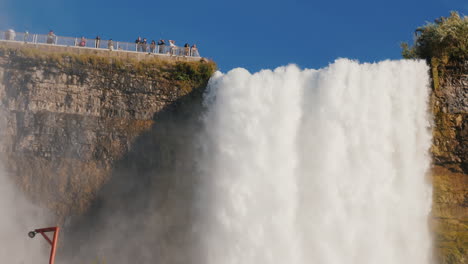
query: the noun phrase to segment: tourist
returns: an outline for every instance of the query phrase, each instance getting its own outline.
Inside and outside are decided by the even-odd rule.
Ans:
[[[80,48],[81,47],[85,47],[86,45],[86,39],[83,37],[81,37],[81,39],[79,43]]]
[[[175,41],[173,40],[169,40],[170,52],[171,55],[175,55],[176,50],[177,46],[175,45]]]
[[[95,48],[99,48],[100,46],[100,41],[101,39],[99,35],[95,38]]]
[[[47,36],[47,44],[54,44],[55,42],[56,35],[54,34],[53,30],[50,30]]]
[[[152,39],[150,46],[150,53],[154,53],[156,48],[156,42],[153,40]]]
[[[191,48],[191,56],[195,57],[199,57],[200,56],[198,52],[198,50],[196,44],[193,44]]]
[[[23,38],[25,43],[28,42],[29,34],[29,33],[30,32],[26,31]]]
[[[141,50],[142,52],[146,52],[147,50],[147,40],[148,39],[144,38],[141,44]]]
[[[140,35],[135,42],[136,46],[136,51],[141,51],[141,45],[142,41]]]
[[[184,48],[184,54],[185,56],[189,56],[190,54],[190,45],[187,43],[185,43]]]
[[[157,44],[158,46],[158,52],[160,53],[164,53],[165,49],[165,41],[162,39],[160,39]]]
[[[113,40],[111,39],[109,39],[107,45],[108,43],[108,49],[112,51],[114,50]]]

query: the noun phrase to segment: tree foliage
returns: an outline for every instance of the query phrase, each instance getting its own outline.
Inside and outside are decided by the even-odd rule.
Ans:
[[[463,62],[468,59],[468,16],[461,17],[457,12],[452,11],[449,17],[442,17],[435,19],[434,23],[428,23],[425,25],[416,29],[415,34],[415,40],[413,46],[409,46],[408,43],[402,43],[402,56],[407,59],[414,58],[418,58],[425,59],[429,61],[434,57],[444,61],[456,61]]]

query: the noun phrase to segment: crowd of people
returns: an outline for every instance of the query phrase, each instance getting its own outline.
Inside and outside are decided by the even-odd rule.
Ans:
[[[167,40],[161,39],[157,42],[153,39],[149,44],[147,39],[139,37],[135,40],[134,46],[130,43],[124,43],[120,42],[116,45],[112,39],[107,40],[107,47],[104,43],[102,46],[100,36],[97,36],[94,40],[94,45],[87,45],[87,41],[90,41],[84,37],[75,40],[73,45],[80,47],[106,48],[110,50],[122,50],[152,53],[159,54],[166,54],[178,56],[188,56],[199,57],[198,47],[195,44],[191,45],[187,43],[182,47],[178,47],[174,40]],[[51,29],[45,39],[45,43],[59,45],[60,41],[53,31]],[[4,36],[5,40],[16,40],[16,32],[11,29],[4,32]],[[37,41],[37,38],[35,39],[26,31],[23,36],[23,40],[26,42],[33,41]],[[69,45],[68,43],[64,45]]]
[[[174,55],[187,56],[199,57],[198,49],[196,44],[191,45],[186,42],[183,48],[181,48],[176,45],[174,40],[168,40],[169,46],[164,39],[160,39],[157,43],[153,39],[148,46],[148,42],[146,38],[138,37],[135,42],[135,51],[139,52],[143,52]],[[46,44],[55,44],[57,37],[51,29],[47,37]],[[87,39],[85,37],[81,37],[81,39],[75,43],[75,46],[86,47],[86,43]],[[100,36],[96,36],[94,43],[94,48],[101,48],[101,40]],[[114,51],[115,47],[113,40],[109,39],[107,43],[107,48]]]
[[[156,40],[152,40],[149,45],[147,39],[145,38],[138,37],[135,42],[137,51],[140,52],[158,53],[163,54],[179,55],[188,56],[199,56],[198,51],[196,44],[194,44],[191,46],[186,42],[182,50],[182,54],[176,51],[181,50],[176,45],[174,40],[168,40],[169,44],[168,46],[164,39],[160,39],[156,44]]]

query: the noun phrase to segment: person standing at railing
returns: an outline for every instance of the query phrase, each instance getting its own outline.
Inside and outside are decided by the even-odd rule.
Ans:
[[[165,41],[162,39],[160,39],[157,44],[158,46],[158,52],[162,54],[163,53],[165,52]]]
[[[24,40],[25,44],[27,41],[28,43],[29,33],[27,30],[24,35]]]
[[[185,56],[189,56],[190,52],[190,45],[187,43],[185,43],[184,48],[184,54]]]
[[[150,53],[154,53],[156,48],[156,42],[153,40],[152,39],[150,46]]]
[[[100,41],[101,39],[99,35],[98,35],[95,40],[95,48],[99,48],[100,46]]]
[[[169,40],[170,46],[170,53],[171,55],[175,55],[176,50],[177,46],[175,45],[175,41],[173,40]]]
[[[54,34],[53,30],[50,30],[47,36],[47,44],[54,44],[56,35]]]
[[[140,51],[144,52],[147,52],[147,40],[148,39],[144,38],[141,44],[141,48],[142,50]]]
[[[142,41],[140,35],[135,42],[136,46],[136,51],[138,51],[136,52],[141,51],[141,47]]]
[[[108,41],[108,49],[112,51],[113,51],[114,47],[113,45],[113,41],[114,40],[110,39]]]
[[[85,47],[86,45],[86,39],[83,37],[81,37],[81,40],[79,44],[80,47]]]
[[[196,44],[193,44],[191,48],[191,56],[195,57],[199,57],[198,49],[197,48]]]

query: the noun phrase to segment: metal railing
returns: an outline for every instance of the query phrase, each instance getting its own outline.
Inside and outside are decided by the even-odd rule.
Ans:
[[[49,35],[34,34],[19,32],[9,31],[0,31],[0,41],[5,41],[22,42],[36,44],[44,44],[62,46],[84,48],[89,48],[113,50],[118,51],[150,53],[164,55],[177,56],[201,57],[197,49],[192,47],[183,47],[164,45],[141,44],[108,40],[101,40],[82,38],[64,37],[51,34]]]

